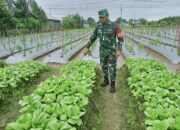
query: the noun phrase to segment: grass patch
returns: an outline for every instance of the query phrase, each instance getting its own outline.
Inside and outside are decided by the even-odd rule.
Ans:
[[[139,101],[136,101],[138,100],[134,98],[128,85],[128,81],[129,73],[128,69],[126,65],[124,65],[118,72],[118,78],[119,78],[118,82],[121,86],[120,91],[122,100],[124,105],[122,110],[121,110],[123,114],[122,115],[125,120],[125,127],[127,127],[122,129],[127,130],[144,130],[145,128],[145,126],[143,126],[143,118],[144,116],[142,111],[141,113],[140,106],[141,108]]]
[[[93,92],[89,100],[89,104],[86,109],[87,111],[82,120],[83,120],[83,125],[77,130],[101,130],[102,125],[102,121],[101,106],[101,90],[102,88],[100,86],[100,82],[99,82],[101,78],[101,73],[99,69],[97,69],[97,75],[96,82],[93,88]]]

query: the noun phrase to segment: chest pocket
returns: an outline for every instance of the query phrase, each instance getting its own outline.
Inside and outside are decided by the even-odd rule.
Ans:
[[[98,29],[98,35],[101,40],[105,42],[111,42],[111,40],[114,34],[113,35],[113,31],[110,27],[106,28],[102,28],[102,27]]]
[[[114,35],[114,33],[112,29],[110,28],[108,28],[107,30],[107,34],[111,39]]]

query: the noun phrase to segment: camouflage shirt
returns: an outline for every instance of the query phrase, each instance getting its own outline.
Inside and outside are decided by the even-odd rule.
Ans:
[[[123,34],[119,34],[117,33],[122,33],[120,27],[121,26],[119,26],[114,23],[110,21],[106,22],[108,23],[98,23],[91,37],[90,36],[90,40],[89,43],[87,47],[89,48],[98,37],[100,40],[100,48],[105,49],[116,50],[118,47],[119,46],[117,42],[116,41],[116,35],[117,37],[117,38],[122,36],[119,36]]]

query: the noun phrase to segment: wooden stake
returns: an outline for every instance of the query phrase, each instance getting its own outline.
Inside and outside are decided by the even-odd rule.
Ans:
[[[178,55],[180,55],[180,33],[179,31],[179,36],[178,49]],[[180,30],[180,27],[179,28]]]

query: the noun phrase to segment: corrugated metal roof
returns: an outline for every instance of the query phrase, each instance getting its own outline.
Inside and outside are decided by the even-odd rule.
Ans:
[[[46,14],[48,20],[52,20],[59,21],[62,19],[56,17],[49,14]]]

